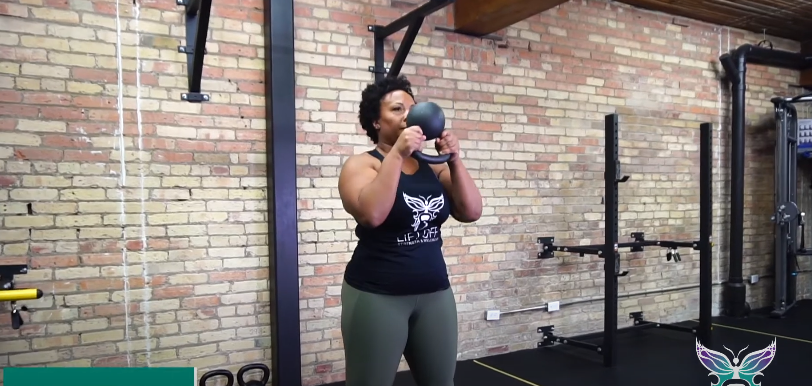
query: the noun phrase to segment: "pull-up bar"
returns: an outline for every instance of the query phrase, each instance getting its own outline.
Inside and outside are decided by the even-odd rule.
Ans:
[[[425,18],[455,2],[455,0],[431,0],[385,26],[379,25],[368,25],[368,31],[374,32],[374,66],[369,66],[368,71],[375,73],[376,82],[387,75],[393,77],[398,76],[416,38]],[[385,67],[384,52],[384,40],[405,27],[408,27],[390,67]],[[466,33],[453,29],[436,26],[434,30],[496,41],[502,41],[502,37],[490,34],[480,36]]]
[[[377,25],[369,25],[368,30],[374,33],[374,66],[369,66],[369,71],[375,73],[376,81],[381,79],[386,75],[394,77],[398,76],[408,54],[426,17],[453,3],[455,0],[430,0],[430,1],[411,11],[385,26]],[[392,62],[391,67],[387,68],[384,63],[384,43],[385,39],[408,26],[408,28]]]

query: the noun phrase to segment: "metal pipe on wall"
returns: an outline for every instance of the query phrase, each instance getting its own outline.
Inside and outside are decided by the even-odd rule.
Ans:
[[[732,85],[731,161],[730,212],[730,239],[729,277],[725,286],[724,301],[724,311],[728,316],[740,317],[746,315],[747,311],[746,300],[746,289],[743,278],[743,234],[744,200],[744,170],[745,136],[744,132],[746,77],[746,58],[745,54],[748,50],[744,45],[730,54],[721,55],[720,60]]]
[[[642,296],[680,291],[700,288],[700,284],[691,284],[689,285],[674,286],[657,289],[635,291],[624,294],[618,295],[618,299],[633,297],[638,296]],[[586,298],[573,300],[566,302],[560,302],[560,307],[576,305],[585,303],[596,302],[605,300],[605,297],[596,297],[594,298]],[[500,315],[512,314],[531,311],[546,310],[548,305],[543,305],[505,311],[500,311]],[[725,281],[712,282],[712,287],[717,287],[728,283]],[[766,275],[759,275],[760,279],[774,278],[774,275],[768,274]],[[812,273],[812,269],[798,270],[797,273]]]
[[[700,284],[691,284],[689,285],[674,286],[657,289],[635,291],[624,294],[619,294],[618,299],[664,293],[673,292],[683,290],[696,289],[700,288]],[[566,302],[561,302],[559,306],[569,306],[606,300],[605,297],[596,297],[594,298],[590,298],[578,299]],[[513,310],[504,311],[500,311],[500,315],[511,314],[530,311],[543,310],[547,310],[547,305],[540,305],[542,306],[537,306]],[[714,287],[723,284],[723,282],[712,283]]]

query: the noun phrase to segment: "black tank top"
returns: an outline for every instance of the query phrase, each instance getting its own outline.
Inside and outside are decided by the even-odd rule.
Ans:
[[[402,295],[429,293],[447,289],[450,285],[442,252],[441,226],[449,217],[451,204],[450,197],[446,195],[442,185],[429,164],[418,160],[418,170],[412,175],[401,173],[393,206],[384,222],[374,229],[358,224],[355,231],[359,240],[352,257],[346,268],[344,279],[350,285],[360,290],[379,294]],[[383,162],[384,156],[375,149],[367,152]]]

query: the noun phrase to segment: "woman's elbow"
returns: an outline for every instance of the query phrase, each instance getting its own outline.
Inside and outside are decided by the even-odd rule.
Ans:
[[[480,206],[478,209],[469,214],[468,218],[468,222],[472,223],[477,221],[481,218],[482,214],[482,209]]]
[[[481,218],[482,212],[482,206],[477,206],[469,208],[464,208],[464,210],[457,211],[457,212],[453,217],[460,222],[465,223],[472,223],[477,221]]]
[[[343,206],[346,212],[352,216],[356,223],[364,227],[369,228],[374,228],[380,225],[385,219],[366,209],[359,209],[360,205],[349,205],[345,202]]]
[[[375,214],[377,213],[362,212],[355,216],[356,222],[363,226],[367,228],[375,228],[381,225],[385,220],[387,215]]]
[[[473,201],[472,205],[469,205],[468,211],[469,213],[470,222],[478,221],[481,217],[483,212],[483,208],[482,197],[478,194],[478,199]]]
[[[474,212],[472,216],[472,222],[478,221],[481,217],[483,212],[483,208],[480,204]]]

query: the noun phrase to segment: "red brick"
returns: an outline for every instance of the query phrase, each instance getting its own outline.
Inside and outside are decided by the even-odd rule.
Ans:
[[[220,142],[216,144],[216,150],[226,152],[246,152],[252,149],[252,143],[248,142]]]
[[[17,121],[16,119],[4,118],[0,118],[0,130],[8,131],[9,130],[14,130],[17,125]]]
[[[153,298],[158,299],[174,298],[192,296],[194,293],[194,288],[191,284],[186,286],[177,286],[158,288],[153,291]]]
[[[42,161],[58,161],[62,159],[63,152],[61,150],[53,149],[18,148],[15,152],[16,157],[21,160]]]
[[[88,148],[92,147],[92,143],[88,139],[84,137],[65,136],[59,135],[50,135],[43,138],[43,145],[51,147],[64,148]]]
[[[0,90],[0,102],[18,103],[22,101],[22,93],[17,91],[9,90]]]
[[[69,161],[100,162],[110,160],[110,151],[78,150],[64,150],[64,161]]]
[[[72,99],[70,95],[64,94],[48,93],[26,92],[23,97],[23,103],[30,105],[60,105],[67,106],[71,104]]]

